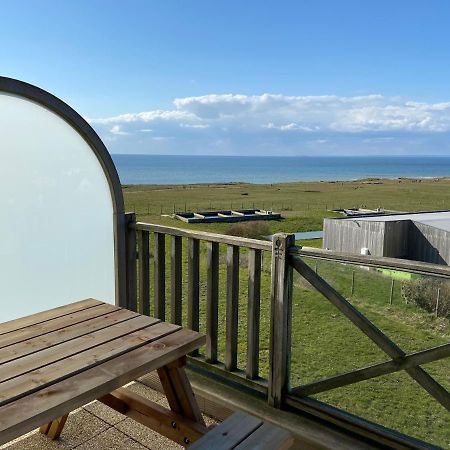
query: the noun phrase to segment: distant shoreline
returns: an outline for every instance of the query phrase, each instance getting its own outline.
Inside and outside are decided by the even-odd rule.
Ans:
[[[147,183],[122,183],[122,187],[155,186],[169,188],[173,186],[178,188],[184,186],[190,187],[227,186],[265,186],[308,184],[330,184],[349,183],[372,184],[385,184],[382,182],[395,182],[399,183],[404,182],[409,182],[413,183],[425,181],[432,182],[450,181],[450,176],[434,177],[427,177],[395,177],[394,178],[374,177],[347,180],[308,180],[290,181],[257,183],[241,181],[225,182],[211,182],[189,183],[173,183],[169,184]]]

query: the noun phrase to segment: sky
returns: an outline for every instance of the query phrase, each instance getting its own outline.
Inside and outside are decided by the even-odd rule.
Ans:
[[[243,155],[356,155],[375,154],[438,155],[450,153],[450,2],[446,0],[382,0],[372,1],[328,0],[279,1],[191,0],[129,1],[79,0],[75,1],[18,0],[1,2],[0,74],[32,83],[58,96],[84,116],[99,134],[111,153]]]

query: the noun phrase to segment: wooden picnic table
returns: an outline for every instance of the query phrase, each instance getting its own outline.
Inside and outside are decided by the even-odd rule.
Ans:
[[[88,299],[0,324],[0,445],[39,427],[41,432],[54,439],[58,437],[70,412],[96,399],[185,446],[200,438],[207,431],[199,408],[184,370],[186,355],[204,344],[205,337],[196,332],[93,299]],[[157,370],[170,406],[169,410],[121,387],[152,370]]]

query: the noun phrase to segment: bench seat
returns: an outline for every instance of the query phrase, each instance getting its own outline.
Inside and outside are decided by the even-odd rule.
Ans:
[[[236,412],[219,425],[215,427],[194,443],[188,448],[191,450],[230,450],[234,449],[239,450],[247,450],[251,449],[258,450],[286,450],[290,448],[293,443],[293,436],[287,431],[257,418],[241,412]]]

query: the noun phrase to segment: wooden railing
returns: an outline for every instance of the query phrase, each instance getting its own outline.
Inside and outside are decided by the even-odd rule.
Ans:
[[[271,242],[224,235],[191,231],[182,229],[142,223],[135,223],[128,227],[127,254],[129,278],[128,291],[127,308],[147,314],[151,314],[156,317],[177,324],[182,324],[183,276],[187,276],[187,326],[195,331],[200,331],[200,242],[206,243],[206,307],[205,318],[206,346],[202,355],[197,352],[191,356],[195,358],[195,362],[227,377],[244,383],[259,392],[267,393],[267,380],[260,376],[259,369],[260,295],[263,251],[272,251]],[[247,254],[248,277],[246,358],[244,369],[238,369],[238,312],[240,273],[240,253],[244,248]],[[225,348],[223,361],[219,361],[218,355],[219,333],[219,313],[219,246],[226,247],[226,275]],[[166,313],[166,278],[170,279],[170,318]],[[151,241],[153,245],[153,267],[149,266]],[[187,253],[186,267],[183,267],[183,248]],[[170,265],[166,259],[166,252],[170,251]],[[165,273],[170,269],[170,277]],[[153,279],[153,289],[149,288]],[[165,241],[170,237],[170,243]],[[183,247],[183,240],[187,241]]]
[[[276,234],[271,242],[135,222],[134,215],[129,215],[127,235],[127,299],[122,306],[178,324],[183,324],[194,330],[200,330],[202,325],[207,338],[204,350],[191,355],[190,364],[227,382],[244,386],[249,391],[266,398],[268,403],[276,408],[288,408],[308,413],[386,445],[414,448],[431,448],[427,444],[364,420],[313,399],[311,395],[403,370],[450,412],[450,393],[419,365],[450,356],[450,343],[407,354],[306,263],[305,257],[371,267],[381,267],[450,279],[450,267],[388,258],[339,254],[324,250],[296,247],[293,234]],[[389,357],[389,361],[372,365],[290,388],[290,364],[293,276],[294,270],[330,302]],[[263,252],[270,252],[270,333],[267,377],[260,370],[261,284]],[[243,364],[238,364],[239,295],[242,273],[239,254],[243,252],[247,254],[246,353]],[[219,317],[219,277],[221,255],[225,259],[226,277],[225,314]],[[201,287],[200,273],[202,255],[206,259],[206,287],[204,319],[202,324],[200,311]],[[170,278],[170,318],[166,313],[166,278]],[[219,342],[219,325],[225,320],[224,342]],[[224,344],[223,361],[219,359],[218,344]],[[187,293],[183,291],[183,278],[187,274]],[[167,249],[170,254],[170,265],[166,258]],[[201,242],[207,249],[202,253],[200,247]],[[153,266],[149,266],[153,252]],[[169,267],[170,277],[165,275]],[[183,259],[183,250],[188,253]],[[183,306],[183,295],[187,301]]]

